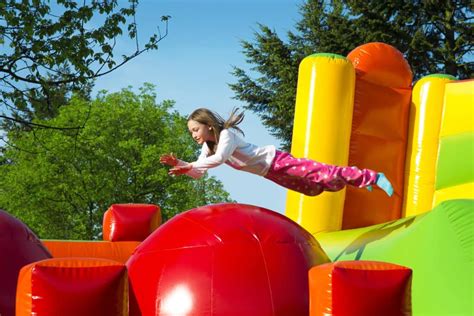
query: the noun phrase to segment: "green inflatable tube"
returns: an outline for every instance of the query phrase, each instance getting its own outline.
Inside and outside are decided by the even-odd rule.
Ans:
[[[412,307],[413,315],[474,315],[474,294],[473,290],[474,272],[474,200],[450,200],[442,203],[431,211],[423,214],[377,225],[356,229],[325,233],[320,233],[315,236],[332,261],[351,260],[373,260],[389,262],[409,267],[413,270],[412,291]]]

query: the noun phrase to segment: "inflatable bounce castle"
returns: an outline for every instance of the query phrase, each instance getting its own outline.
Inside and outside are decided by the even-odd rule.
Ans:
[[[424,77],[413,85],[410,67],[399,51],[386,43],[370,43],[356,48],[346,57],[333,54],[316,54],[307,57],[300,63],[292,149],[293,155],[339,165],[353,165],[383,171],[393,184],[396,193],[391,198],[376,188],[371,192],[349,188],[311,198],[289,190],[285,215],[256,206],[235,203],[208,205],[183,212],[161,225],[160,206],[137,204],[114,204],[104,214],[102,241],[39,240],[25,225],[5,212],[0,211],[0,315],[137,315],[213,316],[386,315],[474,315],[474,82],[436,74]]]

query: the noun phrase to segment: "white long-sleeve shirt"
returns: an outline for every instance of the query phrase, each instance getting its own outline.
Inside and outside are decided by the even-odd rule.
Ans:
[[[196,179],[202,177],[208,169],[216,167],[224,163],[236,169],[245,171],[262,176],[265,176],[268,171],[275,156],[276,150],[275,146],[269,145],[261,147],[245,142],[241,137],[231,130],[225,129],[221,131],[215,154],[209,155],[210,151],[206,143],[203,144],[200,155],[197,161],[191,163],[192,169],[185,174]],[[187,164],[183,161],[179,161],[177,166]]]

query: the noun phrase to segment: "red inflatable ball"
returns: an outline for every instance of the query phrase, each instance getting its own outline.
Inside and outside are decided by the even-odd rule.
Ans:
[[[0,303],[0,315],[5,316],[15,316],[15,300],[18,274],[22,267],[30,263],[41,260],[51,258],[50,254],[31,230],[26,225],[3,210],[0,210]]]
[[[131,285],[131,315],[193,315],[226,316],[239,315],[254,316],[269,315],[294,316],[309,314],[308,270],[313,266],[330,261],[312,235],[285,216],[269,210],[254,206],[238,204],[218,204],[198,208],[179,214],[160,227],[140,245],[127,263]]]

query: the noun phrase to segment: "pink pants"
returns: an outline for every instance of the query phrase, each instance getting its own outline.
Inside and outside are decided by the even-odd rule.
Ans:
[[[338,191],[342,189],[347,185],[352,185],[360,188],[370,186],[376,182],[377,172],[369,169],[359,169],[356,167],[340,167],[326,164],[303,158],[295,158],[289,153],[277,151],[276,155],[268,172],[264,177],[288,189],[299,192],[306,195],[313,196],[321,194],[324,191]]]

